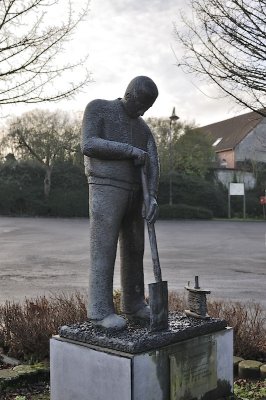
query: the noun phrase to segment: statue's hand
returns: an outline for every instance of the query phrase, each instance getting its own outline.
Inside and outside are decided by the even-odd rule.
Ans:
[[[147,152],[144,151],[136,147],[133,147],[132,156],[133,157],[135,166],[140,166],[145,165],[148,156]]]
[[[149,207],[146,211],[144,206],[143,213],[143,217],[146,219],[148,223],[155,223],[156,219],[157,220],[159,209],[157,202],[154,196],[150,196]]]

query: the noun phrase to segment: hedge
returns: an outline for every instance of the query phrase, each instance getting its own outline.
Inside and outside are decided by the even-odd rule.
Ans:
[[[41,216],[88,217],[88,187],[83,166],[74,164],[70,162],[58,162],[54,167],[52,173],[52,180],[50,196],[48,200],[44,197],[43,183],[45,174],[44,168],[39,163],[32,161],[16,161],[0,164],[0,215],[18,215]],[[161,208],[161,218],[211,218],[210,213],[215,217],[227,217],[227,190],[212,178],[206,179],[190,175],[176,174],[173,178],[173,202],[180,208],[168,210],[167,205],[169,201],[169,177],[163,175],[160,180],[158,202]],[[259,203],[259,196],[263,194],[257,189],[246,193],[246,214],[250,217],[262,216],[262,207]],[[238,196],[231,196],[231,217],[243,217],[243,200]]]
[[[180,174],[176,174],[173,178],[172,190],[173,192],[173,204],[183,204],[194,207],[206,208],[212,212],[215,217],[227,217],[227,191],[221,184],[212,179],[208,180],[195,176]],[[161,178],[159,190],[159,205],[169,204],[169,177],[163,175]]]
[[[162,219],[212,219],[213,215],[211,211],[205,208],[201,207],[195,207],[182,204],[175,204],[173,205],[164,205],[160,206],[159,211],[159,217]]]

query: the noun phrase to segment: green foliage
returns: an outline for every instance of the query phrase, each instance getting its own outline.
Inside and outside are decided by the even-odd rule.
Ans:
[[[266,189],[266,163],[260,163],[257,167],[257,186],[256,184],[258,191],[262,194],[264,194]]]
[[[44,171],[41,166],[34,162],[27,162],[23,161],[19,163],[17,162],[12,163],[0,164],[0,210],[1,214],[23,214],[27,213],[35,215],[35,213],[30,211],[31,210],[37,209],[40,202],[43,197],[43,191],[42,184],[44,177]]]
[[[170,134],[172,137],[172,147],[173,163],[172,167],[174,171],[176,168],[176,158],[174,152],[175,144],[179,141],[180,136],[192,129],[193,129],[193,124],[188,124],[180,122],[173,123],[170,131],[170,123],[169,119],[161,118],[148,118],[146,121],[153,133],[155,137],[157,145],[161,168],[161,174],[169,174],[170,168],[170,161],[169,157],[170,149]]]
[[[250,381],[243,379],[237,379],[239,380],[235,381],[234,388],[235,400],[260,400],[258,399],[265,400],[266,398],[266,382],[265,380],[255,381]]]
[[[215,158],[215,153],[213,149],[210,141],[207,137],[200,133],[196,130],[187,130],[184,135],[183,135],[176,141],[174,145],[174,149],[176,169],[188,175],[192,175],[196,176],[205,177],[212,163]]]
[[[65,191],[61,188],[53,191],[49,198],[45,211],[49,216],[72,217],[84,217],[88,215],[88,197],[85,190],[69,190]]]
[[[175,204],[171,206],[167,204],[160,206],[159,215],[159,217],[163,219],[210,219],[214,216],[213,215],[211,211],[201,207],[195,207],[182,204]]]
[[[162,175],[176,172],[203,177],[205,177],[215,158],[215,153],[208,138],[195,129],[195,125],[191,123],[183,123],[179,121],[172,124],[171,133],[172,139],[171,143],[172,153],[172,171],[170,171],[171,167],[170,162],[170,126],[169,119],[155,118],[148,118],[147,122],[155,136],[158,148],[159,157],[160,157]]]
[[[171,146],[172,152],[170,152],[170,127],[169,119],[161,119],[151,118],[146,121],[156,137],[161,166],[161,175],[159,191],[159,202],[160,206],[169,203],[169,181],[170,173],[172,178],[173,202],[176,204],[180,204],[198,208],[204,208],[210,210],[210,215],[212,214],[217,217],[225,217],[227,213],[227,197],[225,189],[222,186],[215,182],[210,172],[210,168],[213,164],[215,157],[215,153],[208,138],[196,130],[194,124],[187,124],[179,122],[172,124],[172,141]],[[200,213],[188,207],[181,210],[180,208],[161,208],[161,216],[167,218],[171,216],[178,218],[182,218],[182,214],[187,218],[197,218]],[[172,160],[170,160],[170,153],[172,154]]]
[[[259,195],[263,195],[266,189],[266,164],[265,162],[261,162],[254,160],[250,160],[246,159],[245,161],[238,161],[236,164],[236,168],[245,171],[252,172],[256,180],[256,190],[258,191]],[[261,151],[263,151],[263,145],[260,146],[262,147]]]
[[[84,168],[83,163],[80,167],[80,165],[73,164],[73,163],[69,161],[67,162],[57,162],[54,167],[53,173],[54,175],[51,187],[52,191],[58,188],[66,190],[78,190],[82,189],[83,190],[87,190],[87,181],[84,172]]]
[[[0,214],[5,215],[34,215],[45,216],[82,217],[88,215],[88,192],[86,179],[83,169],[69,162],[59,162],[54,165],[53,174],[52,190],[48,200],[43,197],[43,183],[45,172],[42,166],[35,161],[21,161],[19,162],[0,164]]]
[[[223,186],[212,180],[208,181],[202,178],[183,174],[176,174],[173,178],[173,200],[174,204],[184,204],[195,207],[202,207],[211,211],[215,217],[225,217],[227,214],[227,193]],[[169,178],[166,176],[162,176],[159,189],[159,196],[158,198],[160,206],[169,203]]]
[[[260,196],[257,189],[247,191],[245,196],[246,198],[246,216],[251,218],[262,217],[263,213],[262,207],[259,202],[259,198]],[[241,196],[231,196],[231,217],[234,218],[243,218],[243,197]]]

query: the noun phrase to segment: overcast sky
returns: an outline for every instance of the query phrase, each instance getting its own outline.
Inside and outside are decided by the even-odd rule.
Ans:
[[[197,84],[197,88],[190,75],[185,75],[176,65],[175,53],[177,58],[181,51],[174,37],[173,24],[179,22],[179,10],[185,3],[181,0],[91,0],[91,10],[85,22],[82,23],[73,39],[70,51],[64,55],[69,58],[76,53],[81,55],[88,52],[87,68],[91,71],[93,80],[88,86],[71,101],[62,101],[56,104],[56,108],[83,110],[88,102],[96,98],[112,99],[123,96],[126,86],[132,78],[138,75],[146,75],[152,78],[158,86],[159,96],[153,107],[144,116],[169,117],[175,105],[177,115],[183,120],[194,121],[199,125],[204,125],[237,115],[240,111],[227,99],[218,99],[215,89],[202,82]],[[13,106],[11,112],[16,113],[34,108],[34,104],[23,107]],[[204,96],[203,92],[207,93],[211,97]],[[78,2],[82,0],[72,0]]]

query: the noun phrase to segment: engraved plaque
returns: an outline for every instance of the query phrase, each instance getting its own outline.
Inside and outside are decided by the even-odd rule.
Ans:
[[[217,387],[217,357],[216,344],[211,335],[207,337],[199,337],[193,342],[183,342],[175,352],[176,353],[170,355],[170,380],[171,400],[184,400],[197,399]]]

